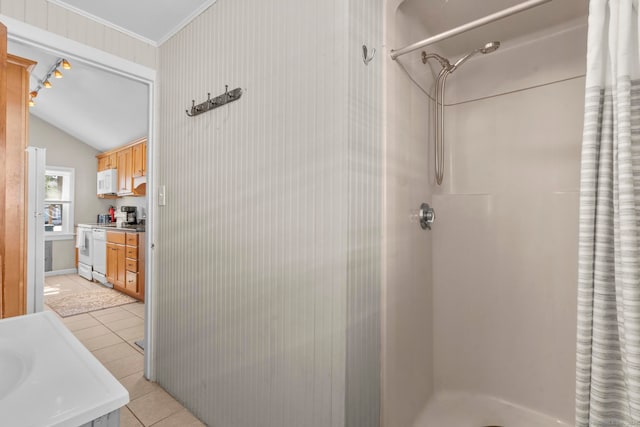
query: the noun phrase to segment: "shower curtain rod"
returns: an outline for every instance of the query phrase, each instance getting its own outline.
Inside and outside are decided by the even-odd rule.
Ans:
[[[415,43],[397,50],[391,50],[391,57],[394,61],[400,56],[414,51],[435,43],[452,37],[473,29],[532,8],[552,1],[554,0],[530,0],[519,4],[468,23]]]

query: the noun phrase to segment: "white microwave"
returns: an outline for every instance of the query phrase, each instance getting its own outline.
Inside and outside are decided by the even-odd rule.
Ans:
[[[97,173],[97,195],[108,194],[117,194],[117,169],[108,169]]]

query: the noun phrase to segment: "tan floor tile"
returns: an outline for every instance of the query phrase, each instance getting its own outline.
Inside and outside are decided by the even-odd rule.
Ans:
[[[140,317],[144,317],[145,310],[145,306],[144,303],[131,303],[133,304],[129,304],[121,306],[121,308],[130,312]]]
[[[119,343],[122,343],[123,341],[120,337],[115,334],[111,332],[109,334],[87,339],[81,341],[88,350],[93,351],[109,346]]]
[[[127,340],[128,343],[137,351],[142,354],[144,354],[144,349],[140,347],[136,344],[136,341],[142,340],[144,338],[137,338],[133,340]]]
[[[186,409],[185,409],[164,419],[153,425],[153,427],[207,427],[201,422]]]
[[[142,421],[145,426],[149,426],[174,414],[184,409],[181,404],[174,399],[167,393],[163,390],[158,390],[131,401],[128,406],[137,418]]]
[[[138,355],[139,352],[132,348],[127,342],[122,342],[117,344],[106,347],[93,351],[94,356],[101,362],[104,363],[110,362],[116,360],[135,355]]]
[[[143,370],[144,362],[143,363],[144,357],[136,352],[136,354],[108,362],[102,364],[112,373],[112,375],[118,379],[122,378]]]
[[[127,341],[133,341],[144,338],[144,325],[139,325],[134,327],[124,329],[117,331],[117,334],[123,339]]]
[[[144,427],[143,424],[138,421],[130,410],[126,406],[120,409],[120,427]]]
[[[123,310],[119,307],[112,307],[110,308],[104,309],[91,312],[91,315],[99,319],[102,317],[115,313],[123,313],[126,315],[130,314],[127,311]]]
[[[131,314],[131,317],[106,323],[105,324],[108,328],[116,332],[121,330],[130,328],[138,326],[144,326],[144,320],[136,316]]]
[[[87,313],[82,313],[84,314],[79,314],[63,318],[63,322],[64,324],[68,324],[92,319],[92,317]]]
[[[120,309],[106,314],[102,313],[103,310],[92,313],[96,319],[105,324],[108,324],[112,322],[124,319],[137,319],[138,317],[134,314],[130,312],[125,310]]]
[[[143,372],[139,371],[131,375],[119,379],[120,383],[127,389],[129,393],[129,397],[131,401],[150,393],[161,389],[161,387],[156,384],[147,380],[143,377]]]
[[[74,322],[64,322],[66,327],[71,331],[77,331],[91,327],[102,325],[95,318],[89,317],[90,318],[78,320]]]
[[[97,337],[99,336],[106,335],[111,333],[111,331],[103,325],[99,324],[101,325],[94,326],[79,330],[74,332],[74,334],[80,341],[84,340]]]

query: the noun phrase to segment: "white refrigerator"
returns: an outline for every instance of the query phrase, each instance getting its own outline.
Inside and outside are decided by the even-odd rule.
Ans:
[[[45,261],[44,244],[44,215],[46,148],[29,147],[26,149],[28,156],[28,165],[27,226],[27,294],[26,299],[27,313],[33,313],[43,311],[44,289],[44,265]]]

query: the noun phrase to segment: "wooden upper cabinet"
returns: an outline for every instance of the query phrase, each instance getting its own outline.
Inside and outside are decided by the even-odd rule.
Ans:
[[[118,183],[117,196],[101,195],[97,197],[140,196],[145,195],[146,187],[146,178],[141,178],[146,176],[146,148],[147,138],[142,138],[132,142],[127,145],[117,149],[97,155],[97,168],[98,172],[109,169],[117,169]]]
[[[129,148],[121,150],[117,152],[117,160],[118,190],[117,195],[131,195],[133,192],[132,157],[132,149],[130,146]]]
[[[132,147],[133,165],[133,177],[140,177],[146,175],[146,141],[141,143],[137,144]]]
[[[108,154],[104,154],[97,156],[98,162],[98,171],[100,171],[117,168],[117,158],[116,153],[110,153]]]

